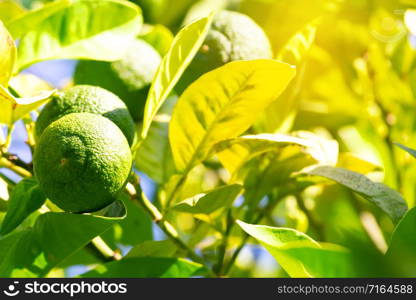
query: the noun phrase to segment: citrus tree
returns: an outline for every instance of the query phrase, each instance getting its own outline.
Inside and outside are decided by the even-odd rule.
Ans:
[[[55,1],[1,0],[0,9],[0,276],[5,277],[289,277],[345,277],[416,276],[416,164],[415,119],[416,79],[416,7],[412,1],[400,0],[373,1],[297,0],[158,1],[154,0],[59,0]],[[57,74],[54,66],[71,70],[69,78]]]

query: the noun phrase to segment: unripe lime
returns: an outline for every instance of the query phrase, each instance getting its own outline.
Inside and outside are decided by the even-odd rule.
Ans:
[[[42,135],[36,148],[33,162],[35,175],[39,182],[41,189],[50,200],[63,210],[71,212],[89,212],[98,210],[108,205],[116,199],[117,195],[127,181],[132,165],[132,157],[129,145],[121,130],[110,120],[100,115],[88,113],[71,113],[50,124]]]
[[[74,76],[74,84],[85,84],[99,86],[108,90],[119,96],[126,104],[134,120],[140,120],[143,115],[144,107],[147,96],[152,80],[156,73],[158,67],[161,62],[161,58],[158,52],[151,46],[142,40],[138,39],[131,43],[127,52],[122,59],[114,62],[80,61],[77,66]]]
[[[79,85],[57,94],[50,101],[41,112],[36,122],[35,133],[37,141],[46,128],[53,122],[70,113],[92,113],[101,115],[109,119],[119,127],[126,137],[130,145],[133,143],[135,132],[135,125],[124,103],[114,94],[102,88],[91,86]]]
[[[178,85],[177,90],[181,92],[194,81],[202,75],[229,62],[243,60],[268,59],[272,59],[272,48],[269,40],[263,29],[248,16],[237,12],[224,10],[217,13],[214,18],[211,28],[202,46],[190,65],[187,69]]]

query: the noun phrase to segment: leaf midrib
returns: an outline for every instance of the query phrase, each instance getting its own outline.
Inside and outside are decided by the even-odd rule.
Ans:
[[[249,74],[247,74],[245,79],[242,85],[234,92],[230,98],[230,102],[229,100],[222,108],[220,112],[219,112],[211,123],[206,130],[206,133],[203,138],[195,149],[195,150],[191,158],[185,168],[184,174],[188,174],[194,166],[195,162],[198,161],[197,156],[197,155],[201,150],[203,146],[204,145],[205,145],[213,130],[215,129],[217,122],[223,118],[224,112],[228,110],[228,108],[238,94],[239,94],[244,90],[247,83],[253,76],[256,72],[256,70],[252,70]]]

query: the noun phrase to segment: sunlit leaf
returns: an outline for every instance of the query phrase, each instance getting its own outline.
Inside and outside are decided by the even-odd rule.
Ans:
[[[55,90],[51,91],[46,91],[35,97],[29,98],[17,98],[12,95],[7,89],[0,85],[0,123],[10,125],[23,117],[27,114],[36,109],[47,102],[50,98],[55,92]]]
[[[284,46],[279,52],[276,59],[295,65],[299,65],[305,58],[315,40],[316,33],[317,27],[317,20],[316,20],[306,25],[302,30],[301,30],[294,35]]]
[[[226,208],[230,206],[234,201],[243,188],[242,186],[237,184],[232,184],[234,185],[229,185],[218,188],[204,194],[200,194],[193,197],[185,200],[177,204],[174,209],[179,211],[194,214],[210,214],[217,210],[221,208]]]
[[[169,135],[175,163],[178,169],[186,174],[197,164],[206,158],[214,145],[223,140],[235,137],[247,130],[257,119],[262,112],[282,93],[295,74],[295,69],[289,65],[271,60],[235,61],[204,75],[196,81],[182,94],[173,112]]]
[[[4,0],[0,2],[0,20],[7,24],[9,22],[25,13],[25,9],[18,3],[14,0]]]
[[[299,132],[292,135],[274,134],[264,134],[245,136],[220,142],[215,147],[217,155],[222,163],[232,175],[242,167],[242,165],[254,157],[266,152],[279,150],[283,147],[290,145],[295,145],[300,146],[300,150],[310,154],[318,163],[325,164],[336,165],[338,158],[338,144],[333,140],[327,140],[306,132]]]
[[[348,250],[336,245],[321,245],[306,235],[293,229],[285,228],[279,228],[257,225],[252,225],[239,221],[237,221],[241,228],[247,233],[259,241],[275,258],[286,272],[292,277],[350,277],[355,275],[352,257]]]
[[[282,94],[278,100],[271,104],[267,110],[266,110],[264,118],[260,121],[260,130],[263,132],[287,132],[291,130],[296,116],[299,103],[297,100],[303,83],[306,63],[310,49],[314,43],[315,39],[318,21],[316,20],[308,24],[289,39],[289,40],[279,52],[277,56],[277,59],[297,66],[298,70],[297,74],[295,78],[288,87],[286,91]]]
[[[40,94],[46,91],[53,90],[52,86],[44,80],[33,74],[27,73],[21,73],[11,78],[10,84],[13,88],[13,90],[17,92],[19,96],[25,98],[29,98]]]
[[[381,183],[377,183],[372,181],[363,175],[355,172],[340,168],[336,168],[328,166],[318,166],[304,171],[306,174],[323,177],[327,178],[336,182],[355,192],[363,197],[377,206],[390,216],[394,222],[398,222],[406,212],[408,208],[406,202],[398,192]]]
[[[126,1],[112,0],[62,0],[46,5],[42,8],[30,12],[15,20],[8,25],[14,39],[19,38],[18,55],[18,70],[21,70],[37,62],[52,59],[74,58],[110,61],[120,59],[130,43],[139,32],[142,22],[141,10],[135,5]]]
[[[157,50],[159,54],[163,57],[168,53],[174,38],[173,34],[168,28],[164,26],[159,24],[154,26],[145,24],[139,37],[154,47],[153,48]]]
[[[336,166],[340,168],[342,168],[359,173],[363,174],[367,174],[371,172],[380,171],[380,167],[375,165],[372,163],[362,159],[355,155],[351,153],[341,153],[338,162]]]
[[[16,47],[13,39],[0,20],[0,84],[8,88],[8,83],[13,72],[14,67],[16,59]]]
[[[168,97],[174,87],[187,67],[189,65],[204,41],[212,20],[212,15],[193,22],[183,28],[175,37],[172,43],[169,51],[164,57],[151,86],[146,103],[141,136],[143,140],[147,135],[153,120],[158,111]]]
[[[1,226],[0,234],[4,235],[10,232],[16,228],[22,221],[32,213],[41,207],[46,200],[46,197],[40,189],[36,180],[32,178],[27,178],[18,183],[14,188],[11,194],[10,198],[8,202],[8,209],[5,217]]]
[[[146,138],[142,143],[136,154],[136,164],[138,169],[146,174],[158,183],[165,183],[175,171],[175,167],[173,161],[171,149],[169,142],[168,134],[169,124],[173,107],[177,101],[177,97],[169,97],[158,113],[154,118]]]

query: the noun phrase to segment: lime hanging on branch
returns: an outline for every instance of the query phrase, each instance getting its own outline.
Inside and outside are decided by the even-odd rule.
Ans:
[[[133,143],[135,132],[135,126],[126,106],[120,98],[108,91],[99,87],[80,85],[56,94],[41,112],[36,123],[36,136],[38,140],[46,128],[53,122],[70,113],[92,113],[101,115],[107,118],[116,124],[126,137],[130,145]]]
[[[132,165],[132,157],[129,145],[121,130],[110,120],[100,115],[88,113],[75,113],[64,116],[46,128],[40,139],[35,152],[34,161],[34,171],[42,190],[49,199],[63,210],[71,212],[89,212],[98,210],[112,203],[127,181]]]
[[[178,91],[182,92],[194,81],[204,74],[225,64],[233,61],[263,59],[270,59],[273,57],[271,44],[263,29],[248,16],[237,12],[224,10],[217,13],[214,18],[211,28],[202,46],[182,78],[178,86]]]
[[[127,52],[122,59],[113,62],[91,61],[80,61],[77,66],[74,76],[74,80],[75,84],[85,84],[99,86],[113,92],[125,102],[132,116],[136,121],[142,119],[146,98],[153,78],[161,61],[161,55],[150,45],[141,39],[136,39],[130,44]]]

